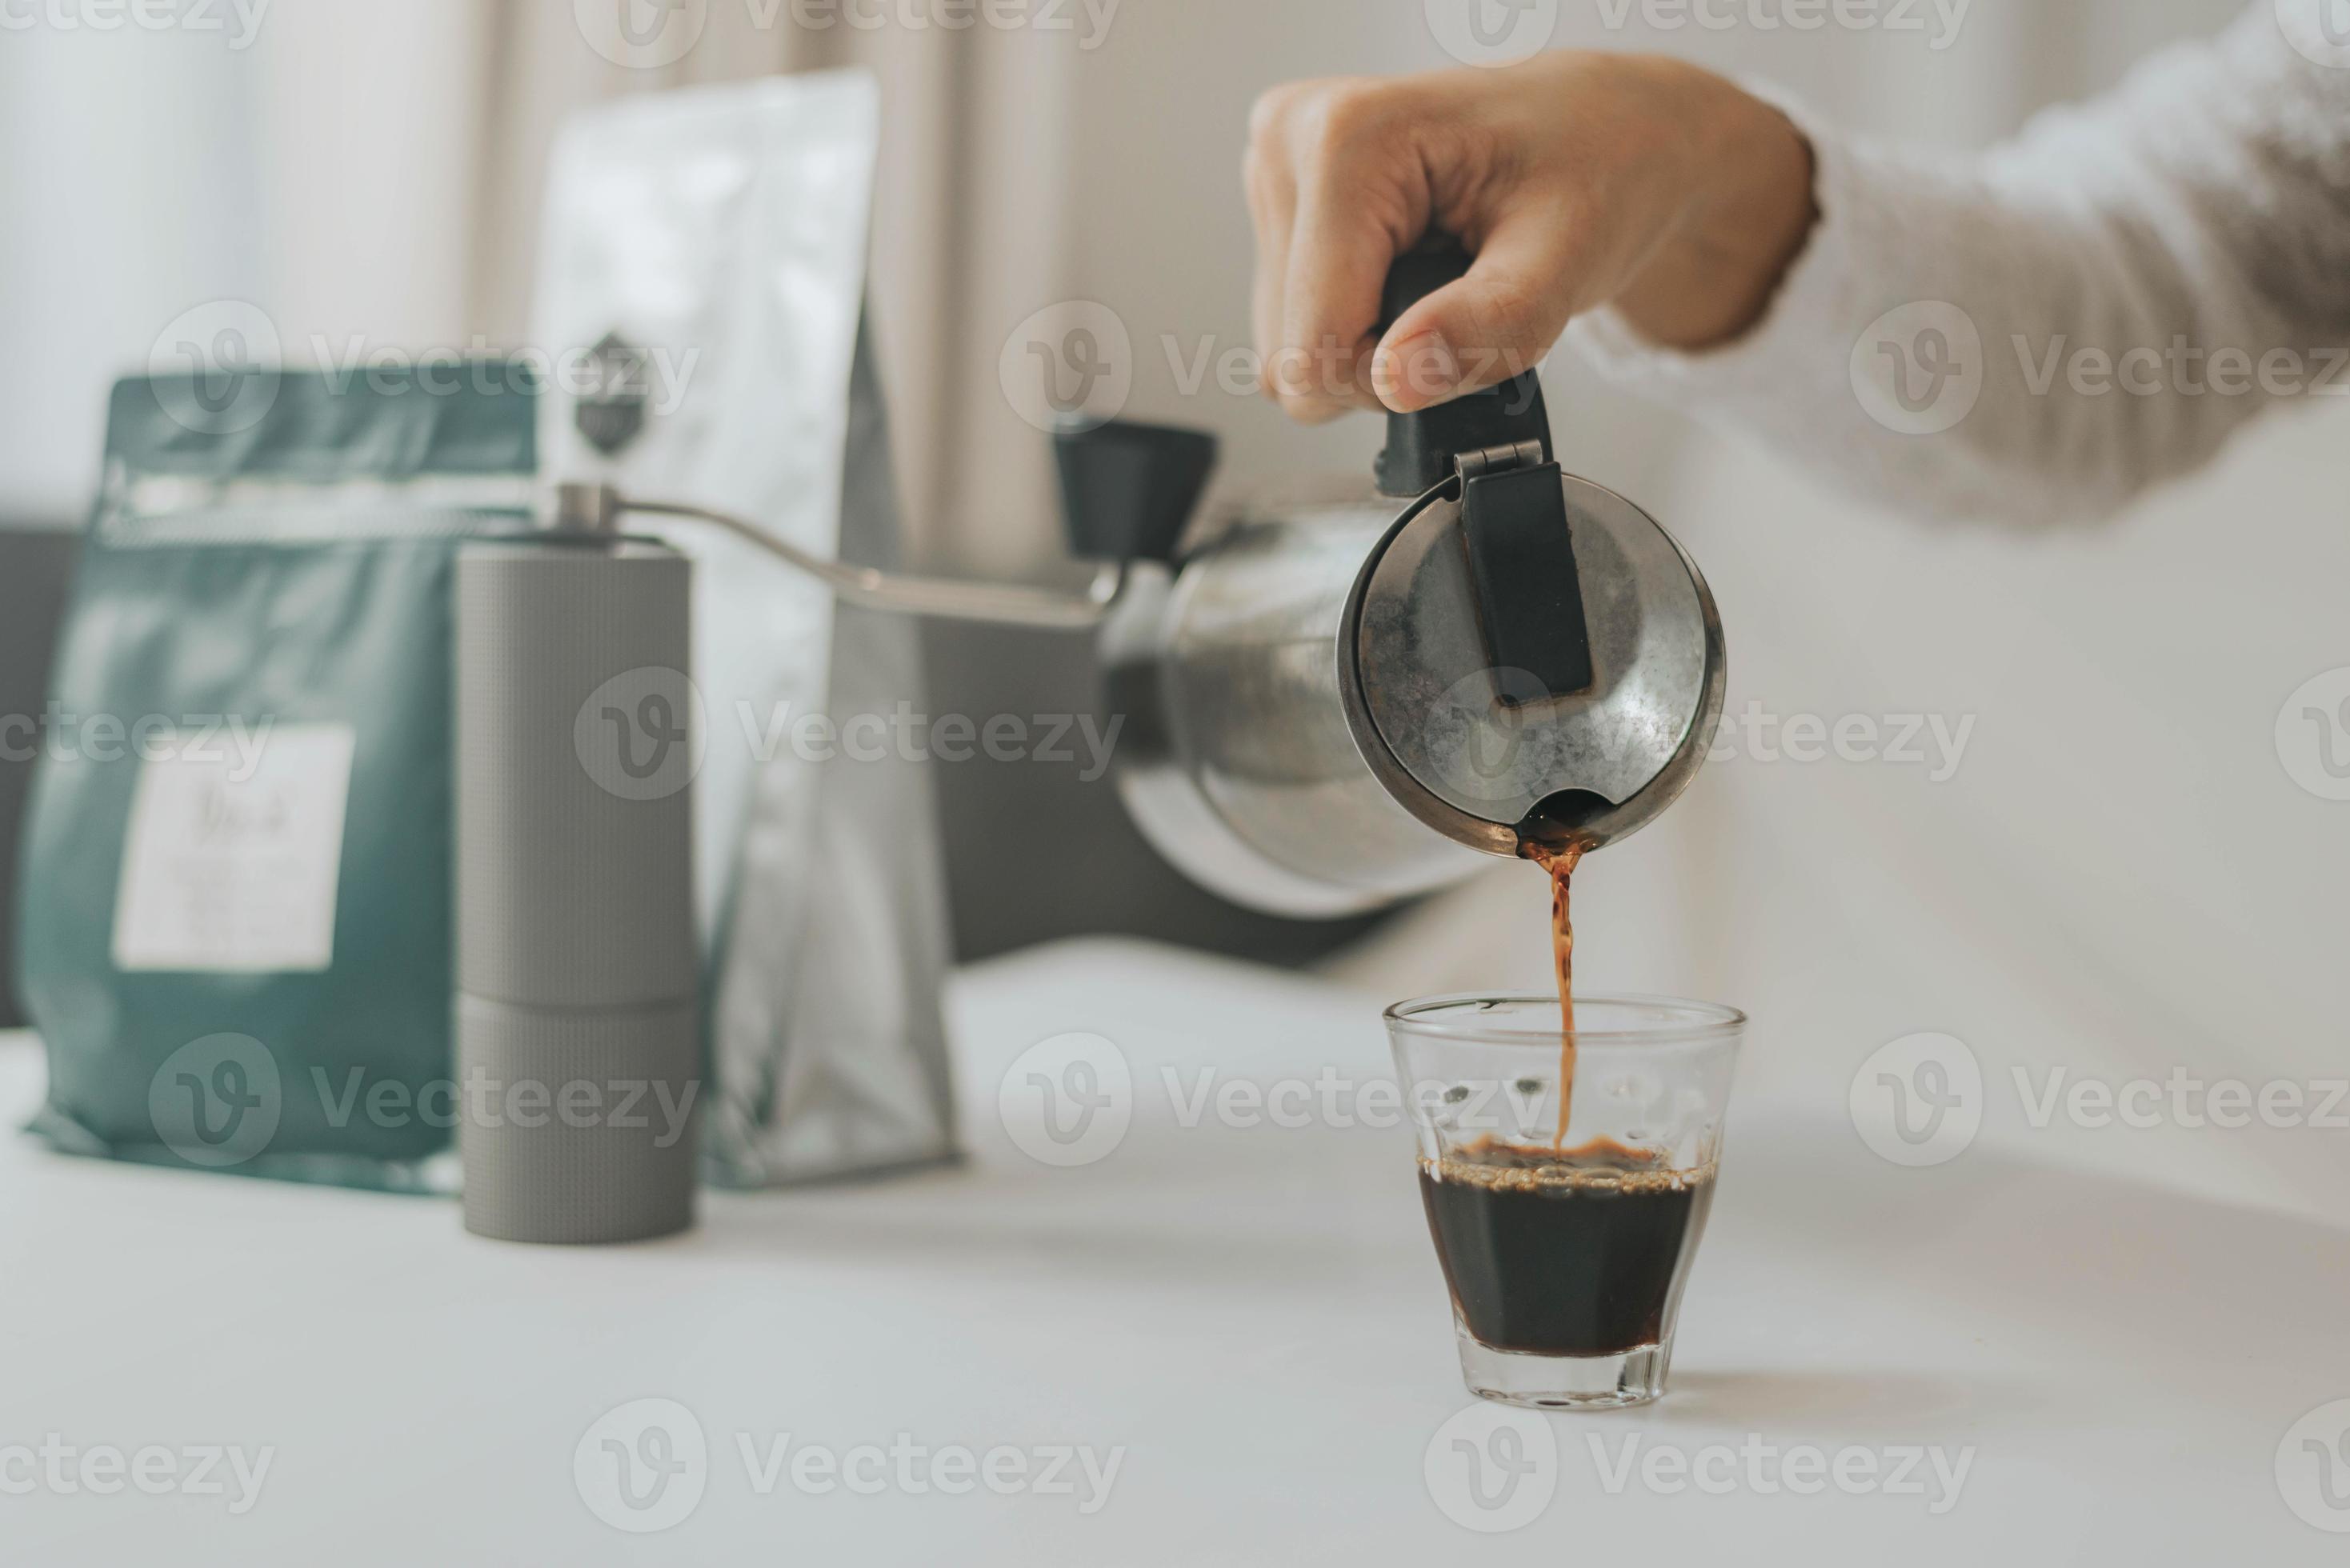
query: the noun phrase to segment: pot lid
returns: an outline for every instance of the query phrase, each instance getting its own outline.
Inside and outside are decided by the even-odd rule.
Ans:
[[[1626,835],[1660,811],[1695,774],[1720,716],[1726,665],[1718,611],[1696,566],[1657,521],[1629,501],[1522,449],[1512,454],[1468,454],[1457,477],[1407,510],[1367,564],[1355,587],[1341,663],[1356,737],[1370,763],[1409,808],[1451,837],[1511,853],[1524,837],[1577,837],[1593,846]]]

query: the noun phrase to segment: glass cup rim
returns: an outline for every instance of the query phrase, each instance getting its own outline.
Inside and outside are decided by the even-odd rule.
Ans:
[[[1540,1045],[1555,1050],[1570,1035],[1563,1028],[1511,1028],[1485,1021],[1448,1023],[1419,1016],[1426,1012],[1503,1003],[1557,1009],[1556,992],[1467,992],[1434,995],[1400,1002],[1386,1009],[1383,1016],[1390,1032],[1437,1040],[1508,1047]],[[1577,1006],[1667,1008],[1684,1016],[1641,1028],[1577,1029],[1571,1035],[1578,1046],[1594,1044],[1642,1047],[1736,1041],[1750,1022],[1743,1011],[1722,1004],[1645,993],[1606,993],[1576,996]]]

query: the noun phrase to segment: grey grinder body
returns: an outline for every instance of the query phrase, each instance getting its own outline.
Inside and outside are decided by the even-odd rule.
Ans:
[[[690,563],[657,542],[609,539],[487,542],[462,552],[456,572],[457,1098],[466,1228],[488,1238],[552,1243],[619,1242],[669,1234],[692,1225],[697,1151],[691,1118],[702,1097],[690,787],[701,744],[691,667]]]

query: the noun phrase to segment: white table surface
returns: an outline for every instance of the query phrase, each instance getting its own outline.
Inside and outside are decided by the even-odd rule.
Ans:
[[[1556,1561],[1846,1564],[2342,1563],[2350,1545],[2293,1513],[2276,1479],[2280,1441],[2312,1407],[2350,1396],[2350,1236],[2095,1177],[2055,1176],[1981,1148],[1950,1167],[1901,1171],[1872,1158],[1837,1112],[1734,1111],[1723,1186],[1684,1313],[1672,1395],[1647,1412],[1539,1418],[1557,1438],[1551,1502],[1516,1534],[1481,1538],[1447,1517],[1423,1476],[1432,1438],[1467,1406],[1401,1127],[1180,1126],[1161,1070],[1252,1080],[1384,1073],[1386,1046],[1369,999],[1310,981],[1127,943],[1079,943],[990,964],[959,976],[952,1002],[971,1162],[880,1186],[711,1198],[691,1238],[603,1251],[516,1248],[468,1238],[452,1204],[74,1160],[0,1138],[0,1444],[274,1449],[257,1501],[232,1517],[228,1496],[0,1494],[0,1562],[14,1564],[1146,1563],[1461,1562],[1486,1543]],[[1088,1516],[1072,1495],[756,1490],[736,1442],[806,1444],[1125,1449],[1107,1501]],[[1742,1473],[1726,1494],[1604,1488],[1590,1438],[1615,1462],[1631,1438],[1697,1459],[1713,1444],[1840,1449],[1976,1450],[1956,1503],[1936,1515],[1930,1496],[1761,1491]],[[1099,1031],[1134,1064],[1135,1120],[1115,1154],[1077,1170],[1040,1166],[1011,1143],[995,1111],[1003,1068],[1030,1044],[1068,1030]],[[574,1448],[608,1410],[650,1397],[691,1409],[711,1448],[701,1504],[662,1534],[623,1534],[592,1513],[573,1474]],[[41,1090],[37,1051],[16,1035],[0,1042],[0,1110],[19,1123]]]

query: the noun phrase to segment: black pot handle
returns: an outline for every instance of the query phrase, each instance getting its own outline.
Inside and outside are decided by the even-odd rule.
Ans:
[[[1451,475],[1458,453],[1538,441],[1546,462],[1553,456],[1548,418],[1537,373],[1530,367],[1498,385],[1414,413],[1388,415],[1387,446],[1378,460],[1377,479],[1380,493],[1395,497],[1417,496]],[[1396,259],[1386,280],[1378,330],[1383,334],[1416,303],[1468,275],[1473,258],[1458,238],[1441,231],[1432,231]]]

